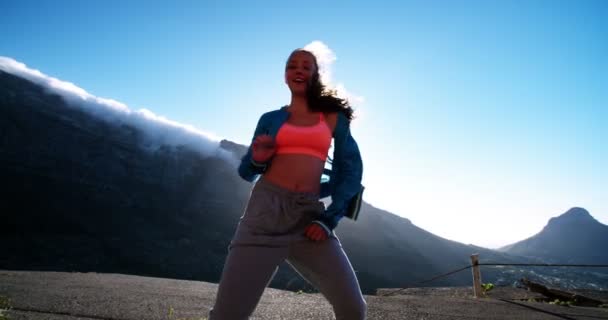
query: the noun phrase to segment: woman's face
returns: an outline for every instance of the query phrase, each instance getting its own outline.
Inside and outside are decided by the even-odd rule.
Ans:
[[[285,81],[293,95],[305,95],[307,87],[312,83],[313,76],[317,70],[314,57],[310,53],[298,51],[292,54],[287,63],[285,71]]]

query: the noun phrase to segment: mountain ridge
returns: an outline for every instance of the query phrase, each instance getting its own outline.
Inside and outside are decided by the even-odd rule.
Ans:
[[[585,209],[581,207],[573,207],[563,213],[550,219],[540,232],[528,238],[498,249],[503,252],[527,256],[535,256],[555,263],[594,264],[608,264],[608,253],[603,250],[597,250],[591,249],[603,243],[608,243],[608,227],[597,220]]]

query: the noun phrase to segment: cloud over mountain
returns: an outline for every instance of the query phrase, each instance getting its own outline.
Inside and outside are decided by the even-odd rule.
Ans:
[[[140,130],[144,133],[144,146],[149,149],[155,150],[162,146],[186,146],[206,157],[213,156],[223,158],[236,166],[237,160],[233,155],[220,147],[220,139],[209,133],[204,132],[192,126],[179,123],[158,115],[147,109],[132,110],[125,104],[115,100],[97,97],[72,83],[63,81],[47,75],[11,58],[0,56],[0,70],[26,79],[41,86],[50,93],[60,95],[67,103],[71,107],[80,109],[117,126],[128,125]]]

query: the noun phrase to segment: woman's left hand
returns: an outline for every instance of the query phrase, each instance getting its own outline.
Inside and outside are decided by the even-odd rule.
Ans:
[[[310,240],[315,241],[323,241],[328,239],[328,236],[326,231],[319,225],[315,223],[312,223],[306,227],[305,232],[305,236],[309,238]]]

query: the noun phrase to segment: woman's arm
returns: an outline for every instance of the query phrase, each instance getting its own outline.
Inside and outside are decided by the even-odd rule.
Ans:
[[[268,113],[264,113],[260,118],[257,123],[256,128],[253,135],[252,141],[245,155],[242,158],[238,170],[239,175],[245,180],[251,182],[255,179],[257,175],[264,173],[267,167],[267,163],[259,163],[253,160],[252,156],[253,148],[253,144],[256,138],[257,137],[268,132],[268,127],[267,121]]]

